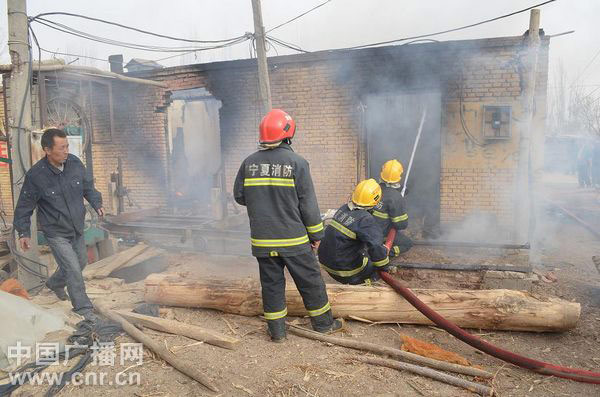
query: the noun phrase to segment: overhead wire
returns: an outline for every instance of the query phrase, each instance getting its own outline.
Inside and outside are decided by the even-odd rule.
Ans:
[[[425,38],[458,31],[478,26],[516,15],[530,10],[537,7],[540,7],[553,2],[557,0],[549,0],[523,9],[522,9],[506,14],[474,23],[454,28],[436,32],[414,36],[401,38],[373,43],[354,46],[335,49],[338,50],[350,50],[376,46],[395,43],[398,42]]]
[[[265,38],[283,47],[294,50],[295,51],[305,53],[309,53],[310,51],[305,50],[294,44],[286,42],[280,39],[267,35]]]
[[[141,33],[171,40],[194,43],[201,43],[208,44],[223,43],[239,39],[246,35],[242,35],[226,39],[212,40],[202,40],[183,38],[171,36],[149,31],[123,24],[94,17],[92,17],[80,14],[65,12],[48,12],[39,14],[30,18],[31,21],[35,21],[45,16],[60,15],[80,18],[111,25]]]
[[[222,48],[229,45],[232,43],[237,44],[238,40],[246,41],[246,36],[242,36],[231,41],[213,46],[201,47],[192,47],[188,46],[184,47],[166,47],[126,42],[107,38],[95,35],[75,29],[66,25],[51,21],[45,20],[42,17],[34,21],[57,31],[58,31],[88,40],[110,45],[145,51],[156,52],[185,52],[211,50],[211,49]]]
[[[462,129],[465,134],[473,144],[480,147],[484,147],[485,143],[480,142],[470,131],[467,126],[464,115],[463,102],[464,101],[463,94],[464,82],[464,78],[461,78],[460,85],[457,85],[458,92],[459,98],[459,115]]]
[[[598,49],[598,51],[593,55],[591,59],[583,69],[581,70],[573,81],[570,87],[571,89],[575,84],[584,74],[587,69],[593,64],[596,59],[600,54],[600,49]]]
[[[198,52],[223,48],[242,43],[250,39],[251,35],[250,33],[235,38],[231,41],[212,46],[204,47],[169,47],[149,46],[140,44],[124,42],[105,38],[77,30],[65,25],[46,20],[38,17],[35,21],[50,28],[69,34],[89,40],[99,42],[105,44],[147,51],[158,52],[177,52],[177,54],[149,61],[147,62],[158,62],[180,56]],[[69,56],[73,56],[103,61],[108,63],[108,60],[84,55],[80,55],[66,52],[53,51],[40,47],[42,51],[53,54]]]
[[[300,18],[317,9],[323,6],[332,1],[333,0],[328,0],[310,9],[303,13],[272,28],[268,29],[265,33],[265,34],[270,33],[270,32],[286,25]]]

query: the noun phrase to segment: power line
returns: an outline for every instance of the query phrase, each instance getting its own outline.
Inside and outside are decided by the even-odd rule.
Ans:
[[[283,47],[296,51],[304,53],[309,53],[309,51],[305,50],[294,44],[289,43],[271,36],[266,36],[266,40],[267,39]]]
[[[578,73],[577,77],[574,79],[572,85],[571,83],[571,87],[573,87],[577,81],[581,78],[586,70],[592,65],[595,60],[600,54],[600,48],[594,55],[588,63],[582,70],[582,71]]]
[[[60,15],[80,18],[115,26],[145,34],[172,40],[195,43],[222,43],[232,41],[243,37],[246,35],[243,35],[227,39],[215,40],[199,40],[175,37],[161,34],[137,28],[115,22],[93,17],[91,17],[79,14],[64,12],[49,12],[45,13],[42,13],[30,18],[30,21],[35,21],[45,16]]]
[[[153,52],[191,52],[208,50],[225,47],[231,45],[247,40],[247,35],[240,37],[228,42],[213,46],[203,47],[168,47],[154,46],[134,43],[124,42],[98,36],[72,28],[66,25],[51,21],[38,18],[35,22],[61,32],[92,41],[99,42],[105,44],[127,48]]]
[[[152,51],[157,52],[180,52],[177,54],[153,60],[149,60],[148,63],[154,62],[158,62],[180,56],[203,51],[223,48],[241,43],[250,39],[252,34],[247,33],[246,35],[233,41],[209,47],[189,48],[181,48],[176,50],[172,48],[170,48],[164,51],[158,49],[161,47],[153,47]],[[110,45],[121,46],[117,41],[106,39],[92,35],[86,36],[81,35],[47,25],[43,22],[43,18],[38,18],[37,22],[65,33],[74,35],[80,37]],[[110,62],[108,60],[89,56],[65,52],[53,51],[41,47],[36,38],[35,42],[39,50],[47,53],[68,56],[84,58],[107,62]],[[35,39],[35,34],[30,24],[30,29]],[[132,43],[122,43],[127,45]],[[131,48],[133,47],[127,46],[125,48]],[[142,48],[133,48],[137,50]]]
[[[537,7],[540,7],[549,3],[556,1],[557,0],[550,0],[516,11],[496,17],[471,24],[455,28],[437,32],[415,36],[402,38],[374,43],[355,46],[342,48],[337,50],[350,50],[387,44],[389,44],[401,41],[420,39],[443,34],[462,30],[481,25],[502,19],[516,15],[530,10]]]
[[[293,18],[274,27],[266,31],[265,33],[270,33],[270,32],[288,24],[298,19],[315,10],[323,6],[332,1],[333,0],[328,0],[324,2],[299,15]]]

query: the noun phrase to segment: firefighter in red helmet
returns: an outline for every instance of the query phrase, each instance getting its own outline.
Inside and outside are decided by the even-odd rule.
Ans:
[[[317,261],[312,249],[317,247],[323,235],[323,226],[307,161],[292,150],[291,142],[297,128],[292,117],[282,110],[273,109],[263,118],[259,128],[259,150],[246,158],[239,169],[234,186],[234,197],[237,203],[246,206],[250,222],[252,254],[257,258],[261,280],[264,315],[267,320],[268,331],[273,341],[280,342],[286,338],[285,318],[287,314],[285,298],[285,285],[284,266],[288,269],[302,297],[314,330],[326,333],[341,329],[342,323],[338,320],[334,320],[327,294]]]

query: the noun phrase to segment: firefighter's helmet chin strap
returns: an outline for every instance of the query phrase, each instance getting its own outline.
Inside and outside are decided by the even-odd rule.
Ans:
[[[363,207],[356,204],[352,201],[350,200],[347,205],[351,211],[359,209],[362,209],[368,211],[372,211],[374,207]]]
[[[259,143],[258,148],[260,150],[268,150],[273,149],[279,147],[282,142],[281,140],[280,142],[272,143],[273,144],[263,143]]]
[[[401,182],[393,183],[389,183],[385,181],[382,182],[384,182],[386,186],[397,189],[400,188],[402,188],[402,184]]]
[[[274,143],[259,143],[258,148],[260,150],[268,150],[273,149],[278,147],[283,143],[284,143],[291,146],[292,142],[290,138],[285,138],[284,140]]]

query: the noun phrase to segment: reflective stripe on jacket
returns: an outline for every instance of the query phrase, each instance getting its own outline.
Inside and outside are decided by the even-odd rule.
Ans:
[[[255,152],[244,160],[239,169],[234,186],[234,197],[236,202],[247,207],[250,222],[252,252],[255,257],[278,256],[292,256],[311,251],[310,242],[322,239],[324,229],[307,161],[293,151],[289,145],[283,143],[276,148]]]
[[[382,182],[380,185],[382,189],[382,198],[378,204],[373,208],[373,215],[381,229],[384,236],[386,236],[392,226],[397,230],[405,230],[408,226],[408,215],[406,211],[405,200],[399,189],[393,188]]]
[[[369,258],[375,267],[385,268],[389,263],[387,250],[383,244],[383,235],[373,216],[367,211],[363,209],[350,210],[347,204],[339,208],[325,230],[325,236],[321,242],[318,251],[319,261],[324,269],[331,274],[343,277],[350,277],[359,273],[366,267]]]

